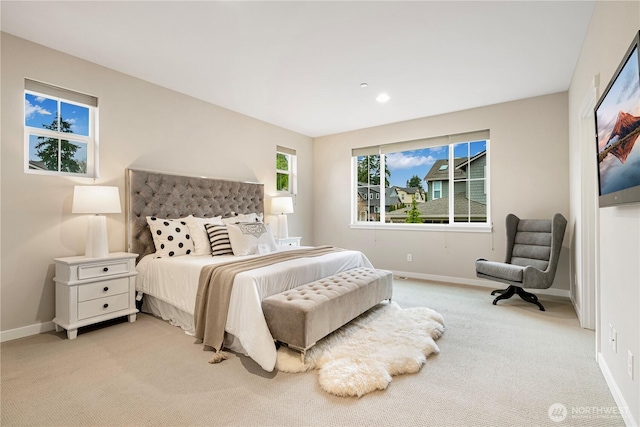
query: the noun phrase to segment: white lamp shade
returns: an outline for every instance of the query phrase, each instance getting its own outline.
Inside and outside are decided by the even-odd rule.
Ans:
[[[292,198],[290,197],[272,197],[271,212],[273,214],[279,215],[282,214],[289,214],[294,212]]]
[[[105,258],[108,254],[108,245],[106,219],[102,214],[117,213],[121,213],[121,208],[118,187],[106,186],[75,186],[73,200],[72,213],[81,214],[96,214],[89,218],[86,242],[85,256],[91,258]]]
[[[85,214],[99,214],[120,213],[121,209],[119,193],[118,187],[106,186],[75,186],[73,200],[72,213]]]

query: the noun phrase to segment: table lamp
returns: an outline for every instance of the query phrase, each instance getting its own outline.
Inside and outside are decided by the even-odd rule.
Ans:
[[[106,223],[106,217],[102,214],[117,213],[121,213],[121,208],[118,187],[104,186],[75,186],[73,200],[72,213],[81,214],[95,214],[89,218],[87,232],[85,256],[91,258],[104,258],[109,254]]]
[[[294,213],[292,198],[290,197],[273,197],[271,205],[271,213],[277,215],[278,215],[278,221],[277,238],[288,238],[288,229],[287,218],[286,214]]]

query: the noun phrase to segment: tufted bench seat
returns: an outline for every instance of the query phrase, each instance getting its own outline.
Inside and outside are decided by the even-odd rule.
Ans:
[[[392,275],[390,271],[367,268],[355,268],[286,291],[266,298],[262,303],[263,312],[268,326],[274,339],[302,352],[303,358],[305,351],[311,347],[319,340],[350,321],[382,301],[392,297]]]

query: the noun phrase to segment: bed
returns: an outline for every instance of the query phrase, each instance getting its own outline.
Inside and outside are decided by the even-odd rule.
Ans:
[[[173,257],[155,257],[156,250],[147,217],[177,219],[192,215],[199,218],[249,216],[264,217],[264,188],[262,184],[196,177],[182,176],[156,172],[128,169],[126,173],[127,213],[127,236],[129,252],[138,254],[136,287],[138,299],[142,299],[142,311],[158,316],[183,329],[190,334],[194,334],[194,312],[200,272],[207,265],[260,257],[265,255],[196,255],[192,253]],[[248,355],[266,371],[273,371],[276,360],[276,349],[262,312],[261,302],[264,298],[337,273],[359,267],[373,267],[365,255],[358,251],[340,250],[319,256],[294,259],[236,274],[231,290],[224,337],[224,348]],[[291,247],[278,247],[276,251],[296,251]]]

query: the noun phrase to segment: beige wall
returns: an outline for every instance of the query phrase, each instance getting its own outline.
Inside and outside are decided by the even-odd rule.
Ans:
[[[294,214],[289,216],[290,235],[303,236],[303,244],[313,243],[312,176],[312,142],[310,138],[189,97],[15,37],[2,32],[2,84],[1,218],[1,330],[5,331],[50,322],[54,316],[53,258],[83,254],[86,229],[86,217],[70,214],[74,184],[92,184],[94,180],[27,174],[23,173],[24,151],[23,126],[25,77],[97,96],[99,100],[100,142],[100,177],[96,183],[119,186],[124,208],[124,171],[128,167],[264,183],[267,198],[275,194],[275,148],[279,145],[298,150],[298,196]],[[125,250],[125,215],[107,215],[111,251]]]
[[[415,277],[431,277],[449,279],[464,283],[489,284],[476,278],[474,261],[479,257],[502,261],[505,254],[505,232],[504,219],[508,213],[514,213],[522,218],[550,218],[555,211],[568,217],[569,201],[567,92],[539,97],[436,116],[319,138],[314,141],[314,160],[316,165],[327,165],[314,168],[314,204],[322,214],[315,215],[315,244],[331,244],[362,250],[377,267],[402,272]],[[494,228],[494,233],[375,230],[350,229],[350,212],[351,152],[352,148],[472,131],[490,128],[491,136],[490,154],[491,170],[491,206]],[[568,290],[568,250],[565,246],[553,289]],[[407,253],[413,254],[413,262],[406,262]]]
[[[627,423],[634,426],[640,424],[640,262],[640,204],[595,209],[592,229],[585,230],[579,241],[587,241],[590,235],[595,236],[594,241],[600,255],[596,262],[599,284],[598,296],[600,313],[599,324],[599,361],[605,376],[619,405],[628,407]],[[602,94],[633,38],[640,28],[640,3],[636,1],[615,2],[597,2],[592,19],[572,81],[569,92],[570,143],[571,151],[592,150],[595,157],[595,141],[585,141],[591,146],[583,147],[585,143],[580,136],[580,126],[581,108],[595,78],[599,77],[599,83],[596,87],[598,97]],[[582,198],[596,197],[595,188],[592,195],[585,190],[585,183],[593,179],[592,170],[577,164],[572,166],[571,180],[572,192],[572,216],[579,229],[581,223],[588,220],[589,211],[581,211]],[[629,349],[635,356],[635,379],[631,379],[627,372],[627,353]],[[609,323],[617,330],[617,349],[615,353],[609,344]],[[580,260],[580,252],[575,257]],[[595,160],[592,164],[595,169]]]

